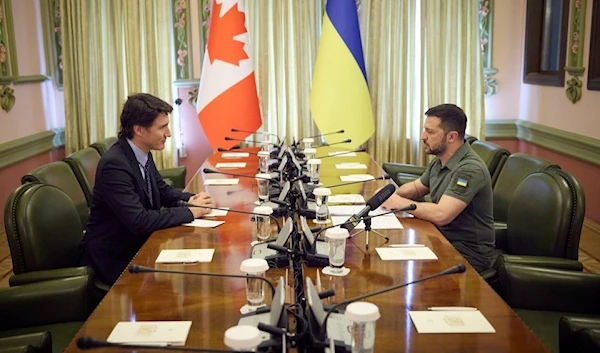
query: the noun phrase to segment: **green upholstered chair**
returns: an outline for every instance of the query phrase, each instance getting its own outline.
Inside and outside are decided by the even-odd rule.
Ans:
[[[554,352],[568,353],[583,351],[578,348],[579,344],[591,344],[580,336],[583,329],[587,328],[593,331],[600,327],[600,302],[598,298],[600,291],[600,275],[553,269],[513,263],[504,263],[498,270],[500,281],[504,284],[500,293],[503,298],[523,320],[544,342]],[[595,336],[597,342],[597,330]]]
[[[88,147],[75,152],[66,157],[64,160],[72,169],[85,195],[87,201],[88,207],[91,207],[92,201],[92,195],[95,179],[96,170],[101,157],[97,150],[90,147]]]
[[[93,282],[90,276],[78,276],[0,289],[0,352],[32,352],[41,353],[62,352],[75,335],[94,308],[91,298]]]
[[[163,179],[170,185],[176,188],[180,189],[184,189],[186,185],[186,166],[178,166],[180,167],[169,168],[158,170]],[[117,142],[118,138],[116,137],[110,137],[105,139],[94,142],[91,146],[92,148],[96,149],[101,156],[115,143]]]
[[[34,170],[21,178],[23,184],[32,182],[45,184],[54,186],[58,188],[68,195],[72,201],[79,217],[82,232],[85,228],[89,217],[89,208],[85,194],[79,183],[75,174],[69,165],[62,161],[58,161],[46,164]]]
[[[94,276],[94,272],[90,267],[77,265],[79,252],[78,247],[83,235],[82,228],[77,210],[72,201],[63,191],[54,186],[38,183],[26,183],[11,193],[5,207],[4,218],[6,233],[11,254],[14,274],[9,280],[11,286],[36,282],[52,279],[86,275]],[[98,302],[110,287],[97,281],[96,296]]]

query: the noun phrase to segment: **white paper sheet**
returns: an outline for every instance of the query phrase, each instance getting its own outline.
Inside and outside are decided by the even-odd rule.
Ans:
[[[108,342],[117,343],[144,344],[169,345],[180,346],[184,345],[187,339],[192,322],[188,321],[143,321],[139,322],[118,322],[107,339]]]
[[[246,162],[221,162],[223,163],[218,163],[216,164],[216,168],[242,168],[246,167]]]
[[[224,152],[223,154],[222,152],[222,157],[225,158],[231,159],[244,158],[249,157],[249,153],[247,152]]]
[[[357,203],[364,204],[365,200],[363,196],[359,194],[340,194],[336,195],[332,195],[328,198],[328,202],[331,203]]]
[[[202,219],[195,219],[193,222],[189,223],[183,224],[184,226],[188,226],[204,228],[214,228],[221,225],[222,224],[226,222],[222,221],[218,221]]]
[[[358,155],[354,152],[350,152],[338,151],[336,152],[329,152],[328,154],[329,156],[344,157],[354,157]]]
[[[372,175],[368,174],[351,174],[353,175],[348,175],[340,176],[340,179],[345,182],[359,181],[363,181],[375,179],[376,178]]]
[[[228,212],[227,210],[229,210],[229,207],[222,207],[221,206],[222,210],[219,210],[211,209],[210,213],[207,214],[203,217],[219,217],[226,216]]]
[[[364,204],[360,205],[335,205],[329,207],[331,215],[338,216],[350,216],[358,213],[367,205]],[[390,210],[385,210],[380,207],[376,209],[369,212],[369,216],[372,216],[384,213]],[[389,215],[394,216],[393,213]]]
[[[192,263],[207,262],[211,262],[215,251],[215,249],[163,249],[155,261],[155,263]]]
[[[480,311],[410,311],[409,313],[418,333],[495,333],[496,331]]]
[[[367,169],[367,165],[366,164],[358,163],[341,163],[335,165],[336,169],[340,170],[341,169]]]
[[[402,225],[396,216],[392,214],[387,215],[373,218],[371,218],[371,229],[403,229]],[[334,225],[342,224],[348,220],[349,216],[331,216],[332,221]],[[364,229],[364,222],[362,220],[354,229]]]
[[[434,260],[438,259],[437,257],[430,248],[424,246],[420,247],[395,247],[375,248],[380,257],[383,261],[404,260]]]
[[[235,185],[239,184],[239,179],[235,178],[230,178],[226,179],[207,179],[204,181],[204,185]]]

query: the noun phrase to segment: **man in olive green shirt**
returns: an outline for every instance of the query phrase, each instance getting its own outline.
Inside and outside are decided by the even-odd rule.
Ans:
[[[427,116],[421,138],[425,146],[425,152],[436,156],[419,179],[401,186],[383,205],[388,208],[400,208],[423,198],[426,194],[430,193],[432,202],[418,202],[416,210],[412,212],[416,217],[433,222],[440,231],[477,271],[481,272],[490,268],[495,241],[495,235],[493,221],[492,193],[491,180],[487,167],[464,139],[467,117],[461,108],[451,104],[444,104],[429,109],[425,114]]]

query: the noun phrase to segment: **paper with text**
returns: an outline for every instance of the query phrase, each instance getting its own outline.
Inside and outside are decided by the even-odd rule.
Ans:
[[[207,179],[204,181],[204,185],[235,185],[239,184],[239,179],[235,178],[230,178],[226,179]]]
[[[434,260],[439,259],[433,252],[430,248],[424,246],[422,247],[395,247],[375,248],[380,257],[383,261],[404,260]]]
[[[249,157],[249,153],[247,152],[224,152],[226,153],[222,153],[222,157],[225,158],[231,159],[244,158]]]
[[[422,333],[495,333],[496,331],[480,311],[409,311],[409,314],[415,326],[417,332]]]
[[[404,229],[398,218],[393,214],[392,214],[371,218],[371,229]],[[349,216],[331,216],[331,219],[334,225],[342,224],[348,220]],[[362,220],[354,229],[364,229],[365,227],[364,223]]]
[[[155,261],[155,263],[192,263],[207,262],[211,262],[215,251],[215,249],[163,249]]]
[[[204,228],[214,228],[221,225],[222,224],[226,222],[222,221],[218,221],[202,219],[195,219],[193,222],[189,223],[183,224],[184,226],[188,226]]]
[[[184,345],[187,339],[192,322],[190,321],[142,321],[138,322],[118,322],[107,339],[108,342],[117,343],[144,344],[169,345],[180,346]]]
[[[366,164],[358,163],[341,163],[335,165],[336,169],[340,170],[341,169],[366,169],[368,168]]]
[[[372,175],[368,174],[354,174],[350,175],[346,175],[340,176],[340,179],[345,182],[359,181],[363,181],[375,179],[376,178]]]
[[[221,206],[222,210],[219,210],[211,209],[210,213],[207,214],[203,217],[219,217],[226,216],[228,212],[229,208],[230,207],[222,207]]]
[[[336,195],[331,195],[328,200],[329,203],[357,203],[364,204],[365,200],[363,196],[359,194],[338,194]]]
[[[245,168],[246,166],[246,162],[220,162],[222,163],[217,163],[215,167],[218,168]]]

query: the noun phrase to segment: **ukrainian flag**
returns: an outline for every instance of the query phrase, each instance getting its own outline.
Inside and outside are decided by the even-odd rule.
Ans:
[[[350,138],[353,142],[343,146],[353,149],[367,141],[374,134],[374,124],[372,107],[368,88],[366,71],[355,0],[328,0],[322,26],[322,32],[318,48],[310,97],[310,107],[316,125],[322,133],[328,133],[344,129],[346,133],[332,135],[328,142],[333,143]]]

